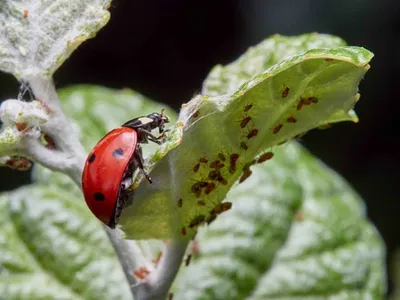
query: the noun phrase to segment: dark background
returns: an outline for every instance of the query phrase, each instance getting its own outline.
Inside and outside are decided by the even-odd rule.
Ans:
[[[399,177],[399,133],[398,126],[400,110],[399,87],[400,57],[398,47],[400,43],[400,1],[346,0],[327,1],[317,0],[282,0],[278,1],[256,0],[207,0],[199,1],[177,0],[149,0],[145,1],[115,0],[111,6],[111,20],[96,38],[86,42],[76,50],[72,56],[56,73],[55,81],[58,88],[77,83],[91,83],[117,88],[130,87],[153,99],[168,104],[178,110],[181,103],[186,102],[200,90],[202,82],[211,68],[218,63],[226,64],[234,60],[250,46],[255,45],[272,34],[295,35],[310,32],[330,33],[341,37],[350,45],[363,46],[376,54],[371,63],[372,67],[360,85],[361,99],[356,108],[361,121],[357,124],[349,123],[340,123],[327,130],[314,130],[303,137],[302,142],[308,149],[345,177],[365,199],[368,209],[368,215],[383,237],[387,245],[389,266],[400,241],[398,230],[400,223],[398,216],[400,212],[398,192]],[[11,189],[29,181],[29,173],[0,168],[0,190]],[[15,98],[18,92],[18,84],[12,76],[0,73],[0,99]]]

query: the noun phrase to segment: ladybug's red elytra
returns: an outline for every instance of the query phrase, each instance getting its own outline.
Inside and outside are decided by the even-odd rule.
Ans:
[[[132,183],[132,177],[135,170],[139,168],[148,181],[152,183],[151,178],[144,168],[144,161],[142,155],[142,150],[140,144],[147,143],[151,141],[161,145],[160,139],[165,136],[164,124],[169,122],[169,118],[162,111],[161,114],[155,113],[133,119],[123,124],[121,127],[114,129],[108,133],[99,141],[88,155],[84,168],[82,176],[82,188],[85,200],[89,208],[96,217],[111,228],[115,228],[117,224],[122,211],[125,207],[129,197],[134,192],[128,189]],[[160,137],[154,136],[151,131],[159,127]]]

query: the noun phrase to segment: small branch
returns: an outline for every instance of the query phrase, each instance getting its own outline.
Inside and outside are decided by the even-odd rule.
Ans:
[[[137,280],[133,275],[133,271],[136,267],[135,261],[133,259],[135,255],[132,250],[127,241],[122,238],[122,232],[118,229],[113,230],[108,227],[104,225],[104,228],[116,252],[119,259],[126,278],[130,286],[133,286],[137,284]]]
[[[190,240],[171,240],[167,245],[165,250],[157,267],[146,279],[142,284],[131,287],[136,300],[166,300],[168,292],[172,284],[181,265],[182,260]]]

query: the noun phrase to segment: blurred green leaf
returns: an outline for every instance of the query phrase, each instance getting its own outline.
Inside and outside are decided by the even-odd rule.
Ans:
[[[13,192],[4,194],[0,198],[0,250],[1,254],[0,263],[0,298],[10,300],[30,299],[28,300],[61,299],[65,300],[90,299],[96,300],[105,299],[131,299],[130,290],[108,238],[99,223],[90,213],[80,195],[80,191],[72,185],[68,190],[51,184],[39,184],[21,188]]]
[[[198,253],[193,255],[190,265],[182,270],[175,284],[174,299],[325,299],[382,299],[386,288],[385,277],[385,255],[382,240],[374,228],[367,221],[363,202],[344,180],[310,155],[295,142],[279,148],[272,160],[252,168],[253,173],[248,180],[231,191],[225,199],[233,203],[232,210],[222,214],[209,228],[200,230],[196,239],[198,243]]]

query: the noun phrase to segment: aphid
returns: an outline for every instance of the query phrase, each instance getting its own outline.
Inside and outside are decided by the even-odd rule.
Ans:
[[[208,175],[208,178],[212,180],[217,180],[217,181],[221,178],[221,174],[220,171],[216,170],[211,170]]]
[[[241,148],[245,150],[248,150],[248,146],[245,142],[241,142],[240,145]]]
[[[301,98],[298,103],[297,105],[297,109],[299,112],[302,108],[304,101],[304,100],[305,99]]]
[[[44,133],[43,138],[46,144],[46,148],[51,149],[56,149],[56,145],[54,141],[49,135],[45,134]]]
[[[16,156],[12,156],[6,161],[5,166],[7,166],[9,168],[20,171],[24,171],[29,170],[32,166],[32,162],[29,160],[23,157]]]
[[[277,134],[281,129],[283,126],[283,124],[280,124],[276,125],[273,129],[273,134]]]
[[[210,211],[210,215],[211,215],[215,216],[220,214],[232,208],[232,203],[230,202],[223,202],[218,204]]]
[[[217,215],[212,215],[208,216],[208,217],[206,221],[209,226],[215,219],[216,219]]]
[[[231,164],[236,162],[239,157],[239,154],[238,153],[234,153],[230,155],[230,162]]]
[[[197,200],[197,204],[200,206],[205,206],[206,204],[203,200],[199,200],[198,202]]]
[[[215,183],[211,183],[213,182],[209,183],[208,184],[205,190],[205,193],[208,194],[214,190],[216,186]]]
[[[297,119],[295,117],[291,116],[287,118],[287,122],[290,123],[296,123],[297,121]]]
[[[193,168],[193,170],[196,174],[198,172],[200,167],[200,163],[197,163]]]
[[[197,118],[199,115],[199,111],[197,110],[193,115],[194,118]]]
[[[29,11],[26,9],[25,8],[23,12],[23,16],[26,20],[28,17]]]
[[[245,104],[244,111],[244,112],[248,112],[253,106],[252,104],[247,104],[246,106]]]
[[[257,163],[261,163],[272,158],[274,154],[271,152],[267,152],[263,154],[258,158]]]
[[[335,60],[332,58],[325,58],[324,60],[328,62]]]
[[[220,160],[224,162],[225,161],[226,161],[225,155],[223,153],[219,153],[218,156]]]
[[[287,86],[282,93],[281,97],[282,95],[282,98],[286,98],[288,96],[289,92],[289,88]]]
[[[186,259],[185,261],[185,265],[188,266],[190,263],[192,255],[190,254],[189,254]]]
[[[204,222],[205,220],[205,216],[203,215],[199,215],[196,217],[190,222],[189,227],[190,228],[192,228],[198,226]]]
[[[206,182],[197,182],[192,185],[191,190],[196,196],[196,197],[200,197],[202,188],[206,187],[209,184]]]
[[[255,128],[253,129],[248,133],[247,138],[250,139],[257,136],[258,132],[258,129]]]
[[[230,165],[229,172],[232,174],[236,172],[236,162],[239,157],[239,154],[235,153],[233,153],[232,155],[231,153],[230,160]]]
[[[27,128],[27,124],[23,122],[21,123],[15,123],[16,127],[18,131],[22,131],[26,129]]]
[[[150,274],[149,270],[145,267],[141,267],[137,270],[134,270],[133,272],[134,276],[135,276],[140,279],[143,280]]]
[[[245,128],[251,119],[251,118],[252,117],[248,116],[246,117],[241,121],[240,126],[241,128]]]
[[[223,185],[227,185],[228,183],[228,182],[225,178],[221,177],[220,178],[218,181]]]
[[[185,227],[182,227],[181,231],[181,235],[184,236],[186,236],[187,232]]]
[[[177,205],[178,207],[182,207],[183,203],[183,199],[181,198],[177,200]]]
[[[239,183],[241,183],[245,181],[245,180],[251,176],[252,172],[250,169],[251,168],[247,168],[243,170],[243,173],[239,180]]]
[[[170,292],[168,296],[168,300],[173,300],[173,296],[174,294]]]
[[[162,256],[162,253],[164,252],[160,251],[159,252],[155,260],[153,260],[153,264],[157,265],[159,263]]]
[[[198,160],[202,163],[206,163],[204,164],[208,163],[208,159],[204,157],[203,157]]]
[[[219,169],[223,168],[225,165],[218,160],[215,161],[210,164],[210,168]]]

